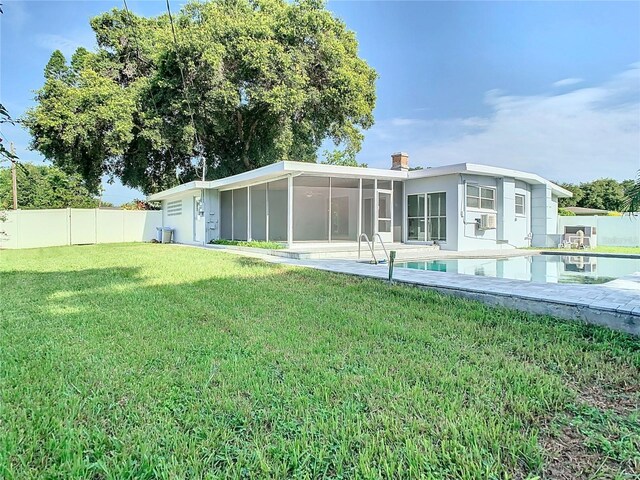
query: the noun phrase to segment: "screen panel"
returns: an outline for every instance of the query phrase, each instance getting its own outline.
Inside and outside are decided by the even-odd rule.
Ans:
[[[268,240],[282,242],[287,240],[287,227],[288,205],[288,179],[284,179],[276,181],[269,182],[267,186],[268,190]]]
[[[248,200],[248,189],[246,188],[233,190],[233,239],[236,240],[247,241],[247,222],[248,218],[247,214]]]
[[[251,236],[252,240],[264,241],[268,238],[266,237],[267,215],[267,188],[266,184],[261,184],[250,187],[251,219]]]
[[[300,176],[293,179],[293,241],[329,241],[329,178],[324,177]]]
[[[331,241],[356,241],[358,232],[359,185],[359,179],[335,178],[331,178]]]
[[[220,239],[232,240],[232,190],[225,191],[220,192]]]

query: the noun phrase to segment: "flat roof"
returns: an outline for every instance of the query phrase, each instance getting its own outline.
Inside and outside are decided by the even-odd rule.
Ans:
[[[570,192],[536,174],[497,167],[469,163],[465,163],[408,171],[360,167],[341,166],[306,162],[282,161],[249,171],[220,179],[208,181],[192,181],[148,196],[148,201],[157,201],[167,199],[189,191],[195,191],[205,189],[217,189],[224,190],[234,188],[240,188],[254,184],[277,179],[290,174],[301,175],[299,174],[334,175],[344,177],[385,179],[390,180],[407,180],[463,173],[487,176],[510,177],[532,184],[544,184],[550,186],[555,195],[562,197],[568,197],[573,196]]]
[[[587,215],[585,216],[594,215],[606,215],[610,212],[608,210],[591,208],[581,207],[577,207],[574,206],[570,207],[564,207],[565,210],[572,212],[577,215]]]
[[[510,169],[480,164],[466,163],[461,163],[437,167],[429,168],[411,171],[408,172],[408,179],[412,179],[455,174],[470,174],[483,176],[502,177],[512,178],[523,181],[530,184],[541,184],[549,186],[557,197],[573,197],[572,193],[556,184],[536,174]]]
[[[393,180],[403,180],[407,178],[407,172],[383,169],[330,165],[306,162],[283,161],[224,178],[210,181],[192,181],[149,196],[147,200],[152,201],[163,200],[192,190],[209,189],[218,189],[223,190],[233,188],[240,188],[262,182],[278,179],[290,174],[314,174],[335,175],[343,177],[388,179]]]

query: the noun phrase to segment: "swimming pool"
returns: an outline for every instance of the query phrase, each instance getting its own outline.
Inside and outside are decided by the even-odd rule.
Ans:
[[[511,279],[521,280],[539,283],[572,283],[595,284],[603,283],[640,271],[640,258],[629,258],[576,255],[546,255],[542,254],[502,258],[474,258],[444,259],[396,262],[395,266],[399,268],[405,268]]]

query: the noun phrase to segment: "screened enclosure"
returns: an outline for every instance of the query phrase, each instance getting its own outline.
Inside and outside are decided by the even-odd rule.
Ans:
[[[287,179],[284,179],[248,187],[220,192],[220,239],[245,241],[251,239],[256,240],[287,241],[287,223],[288,183]]]
[[[220,192],[220,234],[222,239],[235,240],[288,241],[288,233],[290,229],[293,242],[357,242],[360,233],[365,233],[370,240],[382,227],[384,232],[390,232],[393,226],[393,241],[402,241],[402,182],[382,180],[306,175],[292,176],[290,193],[288,178],[237,189]],[[291,225],[289,225],[289,198],[291,198]]]

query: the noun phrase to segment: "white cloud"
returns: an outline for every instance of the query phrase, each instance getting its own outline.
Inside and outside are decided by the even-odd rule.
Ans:
[[[90,33],[83,33],[85,32],[70,36],[66,36],[55,34],[37,34],[35,37],[36,44],[41,47],[51,52],[58,50],[60,50],[68,60],[78,47],[83,46],[89,49],[93,47],[95,43],[95,37]]]
[[[486,93],[485,102],[493,111],[487,116],[413,122],[382,121],[375,125],[371,144],[365,143],[362,160],[372,165],[383,166],[387,164],[386,155],[380,157],[380,152],[408,151],[412,165],[433,166],[465,162],[483,163],[534,172],[549,178],[564,181],[584,181],[600,177],[633,178],[640,167],[640,62],[599,86],[577,89],[560,95],[549,93],[530,96],[517,96],[494,90]]]
[[[574,84],[582,83],[584,80],[581,78],[567,78],[560,80],[553,83],[554,86],[558,87],[576,85]]]
[[[393,126],[408,126],[423,125],[427,122],[425,120],[412,118],[394,118],[390,121]]]

